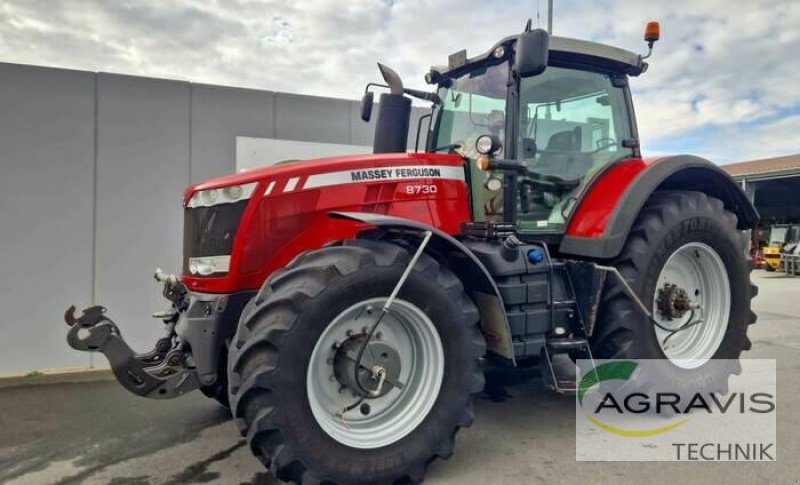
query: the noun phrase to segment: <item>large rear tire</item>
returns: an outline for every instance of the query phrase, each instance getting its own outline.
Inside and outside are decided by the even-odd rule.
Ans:
[[[733,366],[704,365],[711,359],[738,359],[742,350],[749,350],[751,344],[747,336],[748,326],[756,321],[756,316],[751,310],[751,300],[757,293],[757,288],[750,283],[749,273],[752,269],[746,249],[746,236],[737,229],[737,217],[725,209],[721,201],[698,192],[682,191],[655,192],[643,208],[630,232],[622,253],[613,263],[646,305],[650,306],[655,319],[670,328],[677,328],[692,318],[688,313],[672,320],[664,320],[658,302],[664,285],[674,283],[685,288],[691,300],[701,303],[704,322],[676,333],[670,337],[641,314],[616,281],[609,280],[599,311],[597,328],[592,338],[593,355],[605,359],[667,359],[670,363],[671,382],[697,382],[690,377],[703,377],[713,390],[726,390],[729,373],[739,372],[738,362]]]
[[[387,394],[360,402],[351,389],[338,382],[338,349],[369,327],[410,261],[409,251],[393,243],[358,240],[301,254],[283,270],[273,275],[243,312],[230,354],[229,376],[232,413],[254,452],[278,479],[303,483],[385,483],[422,481],[427,465],[437,457],[446,458],[452,454],[456,432],[473,422],[472,394],[482,391],[484,379],[478,362],[485,352],[485,343],[478,327],[479,313],[456,276],[425,253],[420,257],[391,310],[377,329],[383,333],[380,342],[390,345],[398,357],[403,389],[391,388]],[[336,412],[355,404],[353,409],[338,417]],[[363,404],[371,406],[364,415]]]

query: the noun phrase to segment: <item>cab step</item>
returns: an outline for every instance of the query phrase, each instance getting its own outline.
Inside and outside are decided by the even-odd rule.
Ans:
[[[568,337],[566,338],[552,338],[546,342],[543,351],[544,355],[543,364],[543,377],[546,384],[553,390],[561,394],[574,394],[577,390],[578,370],[576,360],[581,358],[593,360],[590,344],[586,338],[578,337]]]

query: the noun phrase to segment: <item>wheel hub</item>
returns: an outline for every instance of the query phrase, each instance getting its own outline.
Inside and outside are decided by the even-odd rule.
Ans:
[[[444,351],[437,329],[426,313],[414,304],[399,298],[394,301],[391,312],[386,315],[363,353],[358,378],[355,372],[359,349],[366,338],[367,330],[376,320],[370,309],[383,307],[386,297],[377,297],[357,302],[343,311],[330,322],[319,337],[309,361],[306,382],[308,401],[315,419],[322,429],[337,442],[353,448],[372,449],[392,444],[418,428],[436,402],[444,377]],[[359,384],[366,385],[367,393],[360,389]],[[371,376],[383,376],[383,385],[380,377],[376,380]]]
[[[359,363],[358,355],[368,338],[364,333],[349,338],[337,348],[333,364],[335,378],[342,386],[366,397],[372,399],[384,396],[396,386],[401,372],[401,364],[400,355],[394,347],[386,342],[373,339],[367,342]]]
[[[665,320],[677,320],[682,318],[688,312],[698,307],[689,297],[686,291],[674,284],[669,283],[665,283],[663,287],[658,290],[657,301],[657,307],[660,314]]]
[[[697,368],[713,357],[724,339],[730,314],[731,300],[731,288],[727,270],[720,255],[710,246],[701,242],[690,242],[676,249],[667,260],[661,270],[652,303],[653,319],[661,325],[655,328],[656,338],[666,357],[679,367],[687,369]]]

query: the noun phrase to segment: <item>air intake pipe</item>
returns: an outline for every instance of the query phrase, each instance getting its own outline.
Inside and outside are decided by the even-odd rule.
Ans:
[[[389,67],[378,63],[378,67],[391,92],[380,95],[379,112],[376,124],[373,148],[373,153],[403,153],[407,151],[407,145],[411,108],[411,100],[403,95],[403,86],[402,81],[397,73]]]

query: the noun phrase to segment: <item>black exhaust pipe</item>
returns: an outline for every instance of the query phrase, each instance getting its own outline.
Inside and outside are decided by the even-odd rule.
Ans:
[[[407,147],[411,108],[411,100],[403,95],[403,84],[398,74],[388,67],[378,63],[379,70],[390,89],[389,93],[381,94],[379,102],[379,112],[376,124],[373,148],[373,153],[403,153],[407,151]]]

